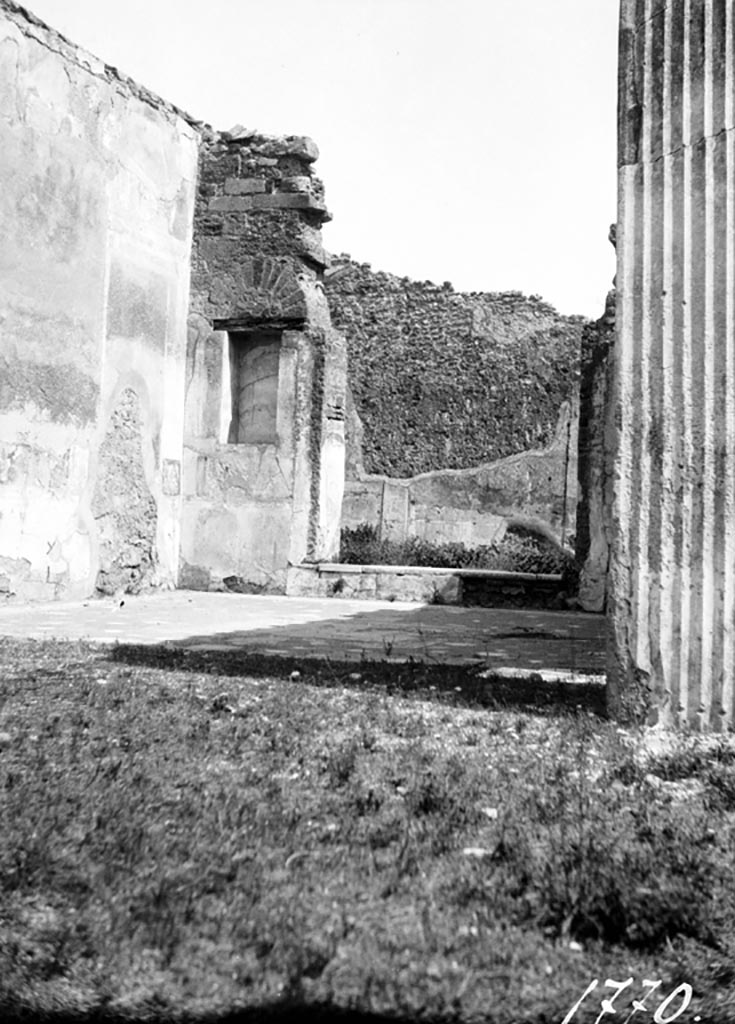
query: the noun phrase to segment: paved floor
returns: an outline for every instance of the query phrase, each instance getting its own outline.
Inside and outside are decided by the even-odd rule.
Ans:
[[[165,642],[197,649],[228,650],[232,648],[274,655],[328,657],[336,661],[358,661],[364,658],[395,661],[413,659],[435,664],[472,664],[515,674],[538,673],[545,679],[602,677],[605,664],[605,617],[574,612],[469,608],[380,601],[294,598],[177,591],[137,597],[126,596],[124,601],[104,600],[0,608],[0,636],[85,639],[113,643],[155,644]]]

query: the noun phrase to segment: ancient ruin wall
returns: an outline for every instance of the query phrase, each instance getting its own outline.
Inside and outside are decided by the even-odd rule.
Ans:
[[[403,479],[379,474],[366,474],[346,480],[341,525],[352,530],[364,523],[377,526],[381,538],[399,541],[417,537],[432,543],[459,542],[470,548],[492,544],[502,539],[510,522],[520,523],[554,535],[559,542],[568,543],[573,530],[577,471],[576,419],[570,406],[565,403],[562,408],[555,437],[545,449],[527,451],[472,468],[437,470]]]
[[[327,273],[326,286],[333,321],[349,340],[349,384],[364,430],[362,445],[365,472],[405,477],[434,470],[473,467],[531,449],[545,448],[554,438],[563,402],[573,403],[577,396],[580,335],[585,321],[580,317],[563,317],[540,299],[513,293],[468,294],[455,292],[450,285],[439,286],[370,270],[369,266],[342,257],[335,259]]]
[[[106,528],[99,518],[100,458],[123,394],[135,395],[134,437],[129,438],[145,478],[124,494],[133,521],[138,508],[151,543],[131,549],[130,578],[174,582],[178,567],[179,490],[188,275],[199,131],[190,119],[58,35],[8,0],[0,0],[0,231],[2,235],[0,307],[0,595],[37,599],[90,594],[97,581]]]
[[[735,704],[735,369],[732,341],[735,334],[735,26],[732,4],[723,0],[623,0],[621,11],[617,337],[614,368],[616,444],[612,520],[615,529],[611,567],[611,642],[608,681],[611,710],[619,716],[718,730],[732,726]]]
[[[578,443],[578,495],[575,556],[580,569],[577,599],[582,610],[601,613],[606,609],[610,543],[611,467],[614,427],[611,423],[616,296],[614,288],[608,295],[604,315],[597,321],[588,325],[582,334],[579,426]]]
[[[284,590],[288,564],[337,557],[344,474],[344,397],[346,356],[344,338],[332,328],[321,278],[327,258],[321,245],[320,226],[327,217],[321,181],[312,173],[318,150],[311,140],[301,137],[272,138],[239,128],[228,133],[207,135],[201,152],[192,259],[191,308],[187,359],[182,584],[199,587],[218,586],[224,578],[238,585]],[[250,417],[250,427],[234,428],[232,386],[244,388],[235,404]],[[241,374],[254,373],[252,382]]]
[[[469,546],[486,543],[503,534],[507,520],[520,515],[540,521],[561,539],[573,534],[576,499],[576,443],[579,348],[584,318],[561,316],[541,299],[515,294],[462,294],[451,288],[372,271],[369,266],[341,257],[333,260],[325,278],[333,320],[348,337],[347,479],[343,523],[351,527],[362,521],[374,523],[386,537],[420,536],[432,541],[461,540]]]

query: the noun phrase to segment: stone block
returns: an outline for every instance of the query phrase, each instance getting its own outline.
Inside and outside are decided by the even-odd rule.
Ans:
[[[289,136],[269,139],[259,147],[263,154],[270,157],[295,157],[308,163],[314,163],[319,158],[319,151],[315,142],[307,137]]]
[[[321,232],[307,224],[303,224],[298,249],[299,254],[302,255],[324,267],[328,267],[330,260],[329,255],[321,244]]]
[[[310,137],[296,137],[288,139],[288,155],[296,156],[301,158],[310,163],[317,161],[319,157],[319,150],[315,142]]]
[[[363,573],[357,574],[328,572],[322,574],[326,587],[327,596],[347,599],[352,598],[373,600],[377,597],[377,588],[376,577],[374,573]]]
[[[289,566],[287,571],[286,592],[287,596],[306,597],[327,597],[326,582],[319,574],[318,567],[314,566]]]
[[[237,124],[228,131],[222,133],[223,138],[226,138],[234,142],[245,142],[251,140],[259,133],[254,129],[249,129],[239,124]]]
[[[257,210],[266,209],[304,209],[325,212],[324,204],[309,194],[297,193],[270,193],[272,194],[256,195],[252,197],[252,208]]]
[[[204,217],[199,220],[197,226],[197,230],[200,236],[218,236],[223,233],[224,225],[221,219],[210,218]]]
[[[300,176],[284,177],[280,183],[280,190],[287,193],[310,193],[312,185],[312,179],[308,176],[304,175]]]
[[[228,195],[245,195],[257,193],[264,193],[266,189],[266,183],[264,179],[260,178],[227,178],[225,184],[225,193]]]
[[[250,210],[253,205],[253,199],[249,196],[229,196],[216,197],[209,202],[208,207],[210,211],[231,212],[244,212]]]
[[[456,605],[461,604],[462,590],[461,580],[459,576],[453,575],[433,578],[434,593],[432,603],[443,605]]]
[[[385,573],[377,572],[375,576],[375,595],[378,600],[414,601],[424,603],[433,603],[436,588],[444,577],[432,575]]]

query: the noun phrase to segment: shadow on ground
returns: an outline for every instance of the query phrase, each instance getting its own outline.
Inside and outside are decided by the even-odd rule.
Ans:
[[[530,671],[553,670],[584,674],[603,674],[605,669],[605,622],[603,617],[576,612],[506,609],[476,609],[429,605],[401,606],[350,612],[335,598],[333,615],[299,621],[292,618],[260,624],[244,622],[240,629],[231,619],[222,630],[212,623],[210,628],[177,642],[186,647],[234,648],[300,657],[319,656],[346,662],[366,660],[405,661],[410,657],[428,664],[468,663]]]
[[[544,681],[541,677],[494,675],[470,666],[455,665],[439,666],[413,661],[402,663],[366,660],[360,663],[327,662],[323,659],[298,659],[251,653],[203,652],[160,646],[122,644],[110,650],[109,659],[115,663],[235,677],[242,676],[269,678],[282,676],[286,679],[298,671],[298,682],[327,687],[352,688],[364,691],[369,688],[383,689],[389,694],[411,694],[431,700],[442,699],[453,703],[492,708],[514,708],[564,714],[581,709],[605,717],[605,685],[591,682]]]
[[[309,684],[330,687],[379,688],[390,693],[411,693],[417,696],[485,707],[512,707],[562,715],[579,709],[605,715],[603,624],[599,618],[567,613],[498,610],[491,618],[480,616],[474,621],[450,608],[421,607],[361,612],[346,616],[336,601],[334,618],[223,632],[212,632],[158,645],[123,643],[110,649],[108,656],[114,662],[155,668],[233,676],[294,678]],[[542,670],[572,674],[566,678],[550,681],[543,679]],[[589,681],[588,675],[596,675],[599,681]]]
[[[257,651],[268,654],[308,657],[318,656],[341,662],[368,660],[405,661],[410,658],[431,664],[463,663],[529,671],[553,670],[582,674],[603,674],[605,669],[605,618],[578,612],[519,609],[475,609],[430,605],[391,605],[355,610],[355,602],[328,601],[310,602],[249,598],[245,604],[240,597],[219,599],[210,605],[197,605],[195,596],[176,610],[168,642],[189,648]],[[145,609],[152,622],[141,621],[141,607],[130,612],[114,608],[96,628],[115,626],[128,643],[157,642],[167,627],[167,619],[155,623],[165,604]]]

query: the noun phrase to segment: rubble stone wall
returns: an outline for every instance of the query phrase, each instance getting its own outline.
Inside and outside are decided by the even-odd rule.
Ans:
[[[562,316],[540,299],[515,293],[458,293],[448,284],[439,286],[370,270],[369,265],[335,257],[325,277],[333,320],[348,341],[347,484],[342,523],[349,526],[368,521],[390,535],[408,534],[435,540],[461,540],[472,547],[502,533],[507,519],[519,515],[538,519],[559,538],[569,539],[574,532],[576,501],[576,451],[580,339],[586,320]],[[394,516],[391,510],[396,501],[403,511]]]
[[[99,564],[95,588],[99,593],[108,595],[142,589],[155,573],[155,539],[157,508],[147,484],[143,455],[142,428],[139,399],[134,390],[126,388],[112,414],[107,432],[98,451],[98,471],[92,503],[92,510],[98,530]]]
[[[458,293],[448,284],[439,286],[372,270],[343,256],[333,260],[325,280],[333,322],[349,339],[349,382],[355,407],[364,428],[362,447],[364,472],[406,477],[439,469],[463,469],[550,445],[555,435],[563,402],[573,404],[578,394],[579,348],[584,318],[562,316],[540,299],[515,293]]]

